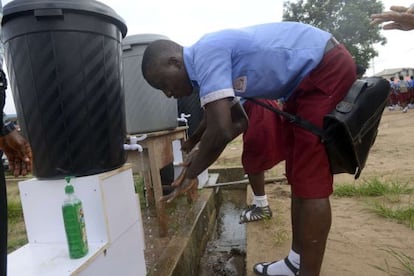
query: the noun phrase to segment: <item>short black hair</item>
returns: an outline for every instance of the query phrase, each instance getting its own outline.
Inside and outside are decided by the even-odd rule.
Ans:
[[[145,50],[143,56],[141,66],[142,73],[145,79],[150,70],[151,70],[157,65],[159,61],[162,57],[174,55],[178,51],[180,51],[182,47],[178,44],[170,40],[160,39],[161,40],[156,40],[148,45]]]

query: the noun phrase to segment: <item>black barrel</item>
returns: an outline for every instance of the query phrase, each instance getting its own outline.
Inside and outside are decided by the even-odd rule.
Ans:
[[[33,173],[39,179],[61,178],[68,175],[83,176],[105,172],[122,166],[127,159],[123,146],[126,135],[125,110],[122,71],[122,54],[121,39],[126,36],[127,28],[123,20],[108,6],[93,0],[80,1],[66,0],[15,0],[4,6],[4,14],[2,22],[6,63],[19,123],[24,135],[29,141],[32,147],[34,160]]]

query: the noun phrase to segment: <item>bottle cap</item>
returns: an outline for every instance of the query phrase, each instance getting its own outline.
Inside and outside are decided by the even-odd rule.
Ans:
[[[70,194],[74,193],[74,188],[70,183],[72,177],[70,176],[66,176],[65,179],[67,183],[67,185],[65,187],[65,192],[66,194]]]
[[[65,192],[66,194],[70,194],[74,193],[74,187],[70,184],[69,184],[65,186]]]

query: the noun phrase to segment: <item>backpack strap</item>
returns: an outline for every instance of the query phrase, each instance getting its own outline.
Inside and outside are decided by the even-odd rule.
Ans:
[[[368,85],[367,81],[358,79],[353,84],[345,96],[344,99],[339,102],[336,107],[336,111],[343,113],[349,113],[352,109],[360,93],[363,89],[364,87]]]
[[[320,137],[322,142],[326,141],[325,136],[324,130],[310,122],[301,118],[300,116],[294,115],[273,107],[254,98],[244,98],[253,102],[286,118],[289,122],[293,123],[311,132]],[[357,79],[348,91],[343,100],[338,103],[336,107],[336,111],[343,113],[347,113],[351,111],[360,93],[364,88],[364,87],[368,86],[368,81],[364,80]]]
[[[296,115],[291,114],[274,107],[260,101],[254,98],[244,98],[251,101],[257,104],[282,116],[287,119],[290,123],[293,123],[313,133],[321,138],[322,142],[325,141],[325,135],[323,130],[312,123],[309,122]]]

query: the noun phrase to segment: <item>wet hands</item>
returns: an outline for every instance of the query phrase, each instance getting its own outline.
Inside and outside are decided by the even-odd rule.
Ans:
[[[198,149],[195,149],[197,145],[198,141],[197,141],[191,137],[190,138],[183,142],[181,147],[181,151],[182,151],[187,154],[190,154],[192,150],[196,151]]]
[[[159,201],[170,203],[176,198],[183,194],[187,194],[187,200],[189,203],[193,202],[197,198],[198,178],[186,178],[186,174],[188,167],[191,163],[197,153],[198,149],[196,146],[188,155],[185,160],[181,165],[183,168],[180,174],[177,178],[171,185],[175,189],[169,194],[161,197]]]
[[[30,146],[27,140],[19,134],[17,130],[15,130],[0,138],[0,148],[6,155],[9,162],[9,171],[16,177],[20,175],[24,176],[31,172],[32,168],[32,151]]]
[[[379,24],[386,22],[391,22],[383,25],[383,29],[386,30],[396,29],[408,31],[414,29],[414,4],[409,7],[397,6],[391,6],[390,11],[384,12],[380,14],[372,14],[371,17],[372,21],[370,23],[374,25]]]
[[[179,184],[176,180],[173,184],[176,183],[175,188],[170,194],[161,197],[160,201],[165,201],[168,203],[172,202],[175,198],[179,197],[180,195],[187,194],[187,200],[189,203],[194,202],[197,197],[198,178],[191,179],[187,178],[182,178],[182,180]]]

